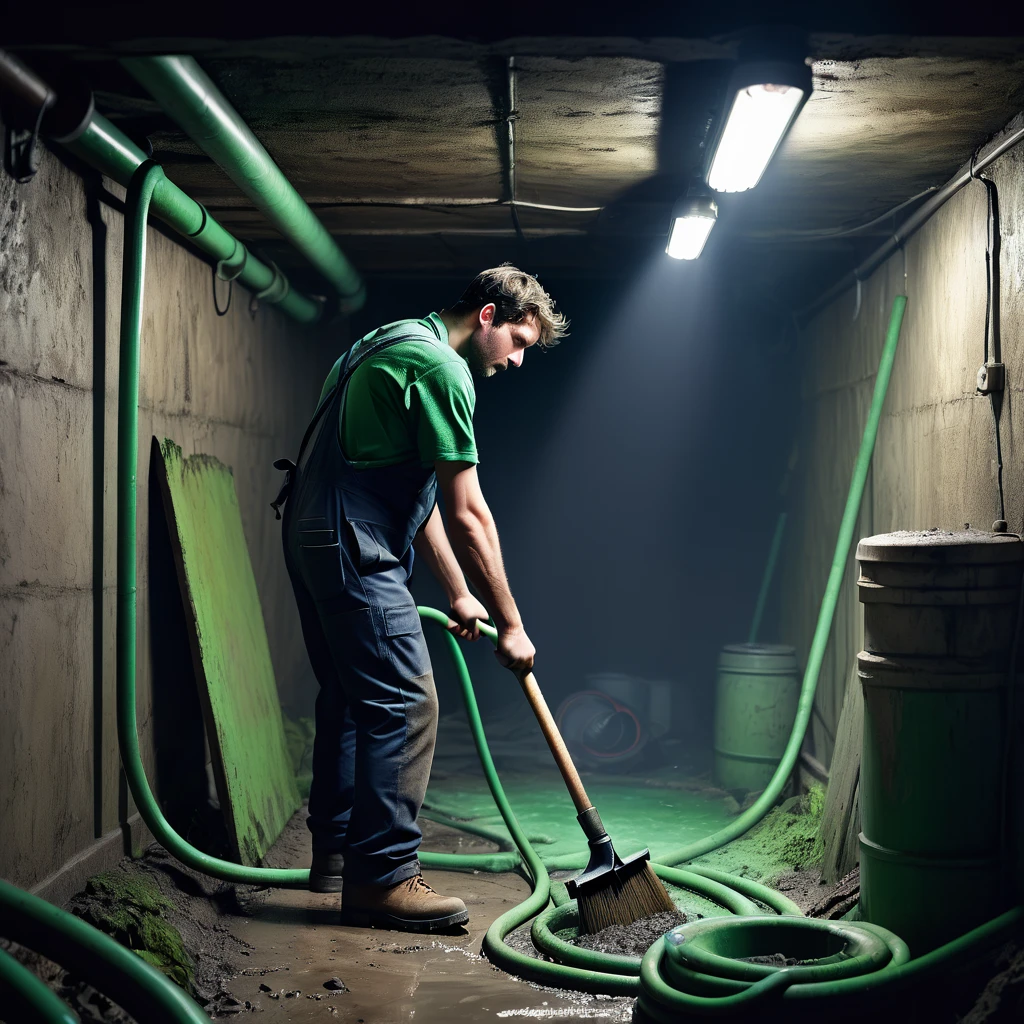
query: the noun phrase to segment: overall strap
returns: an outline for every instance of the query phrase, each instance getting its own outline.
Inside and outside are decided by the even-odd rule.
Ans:
[[[344,391],[353,373],[363,362],[390,347],[401,342],[417,340],[427,340],[418,335],[409,334],[384,339],[369,346],[353,360],[354,347],[350,348],[339,371],[338,378],[320,402],[304,434],[295,463],[301,464],[304,452],[321,418],[337,396]]]
[[[337,380],[320,402],[303,436],[295,462],[288,459],[275,460],[274,467],[286,473],[285,480],[276,498],[271,504],[277,519],[281,519],[281,507],[287,502],[293,487],[298,469],[302,464],[303,455],[327,411],[334,408],[337,401],[343,401],[346,389],[353,373],[367,359],[400,342],[416,340],[428,340],[417,334],[408,334],[387,338],[370,345],[353,359],[354,348],[350,348],[340,368]]]

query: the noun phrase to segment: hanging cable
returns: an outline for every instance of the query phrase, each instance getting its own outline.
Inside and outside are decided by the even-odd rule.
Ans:
[[[219,305],[217,290],[217,286],[218,276],[216,267],[212,267],[212,283],[213,303],[216,315],[219,317],[225,316],[230,310],[233,293],[233,277],[228,280],[229,287],[227,301],[223,309]]]
[[[997,186],[993,180],[975,171],[973,158],[971,174],[985,186],[987,201],[986,245],[985,256],[986,278],[986,300],[984,338],[984,384],[989,397],[993,420],[996,461],[996,471],[999,505],[999,520],[1006,521],[1000,422],[1002,408],[1005,373],[1001,356],[1001,340],[999,330],[999,270],[1000,230],[998,196]],[[994,367],[998,367],[999,380],[993,380]]]
[[[506,116],[508,148],[508,200],[512,222],[519,240],[525,244],[526,240],[518,215],[516,193],[516,162],[515,139],[515,122],[518,116],[516,109],[516,80],[515,57],[509,57],[507,62],[508,104]]]
[[[771,233],[771,237],[775,238],[798,241],[812,241],[848,237],[864,232],[892,217],[907,207],[937,190],[938,186],[929,187],[906,199],[885,212],[864,223],[846,229],[796,231],[780,233]]]

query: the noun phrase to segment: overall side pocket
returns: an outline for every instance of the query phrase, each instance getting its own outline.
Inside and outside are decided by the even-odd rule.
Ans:
[[[296,551],[301,573],[312,598],[317,601],[331,600],[344,593],[345,577],[338,531],[328,526],[325,517],[298,520],[296,534],[297,546]]]

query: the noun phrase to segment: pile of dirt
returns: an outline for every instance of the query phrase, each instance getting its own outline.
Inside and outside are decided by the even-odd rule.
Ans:
[[[795,958],[788,957],[783,953],[777,952],[775,953],[736,958],[741,962],[758,965],[781,967],[789,967],[801,965],[806,962]]]
[[[637,921],[628,926],[614,925],[592,934],[581,935],[573,941],[576,946],[600,952],[632,956],[641,956],[664,934],[687,921],[686,915],[679,911],[667,911]]]

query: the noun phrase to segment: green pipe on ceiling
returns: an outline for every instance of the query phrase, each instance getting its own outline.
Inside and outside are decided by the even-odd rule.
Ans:
[[[250,253],[245,246],[221,225],[197,202],[165,177],[157,183],[152,200],[153,213],[219,263],[244,286],[265,301],[274,303],[298,322],[310,323],[319,319],[322,304],[292,289],[286,277],[275,267],[265,264]],[[72,139],[58,141],[77,156],[123,186],[128,187],[134,173],[147,159],[146,154],[103,115],[93,113],[82,131]]]
[[[360,309],[365,300],[365,286],[356,270],[317,217],[282,172],[258,139],[193,57],[179,55],[125,58],[121,63],[210,158],[214,160],[248,196],[278,230],[322,274],[339,295],[343,312]]]

